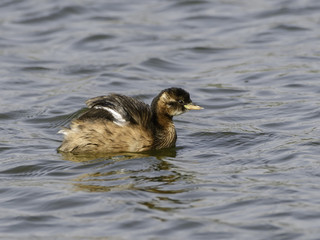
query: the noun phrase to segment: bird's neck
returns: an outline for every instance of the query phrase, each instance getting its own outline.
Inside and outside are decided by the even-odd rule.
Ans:
[[[172,147],[176,145],[175,144],[177,137],[175,127],[172,118],[172,116],[167,115],[160,111],[154,111],[153,114],[154,121],[153,121],[155,125],[154,128],[154,132],[155,142],[154,144],[156,149]]]

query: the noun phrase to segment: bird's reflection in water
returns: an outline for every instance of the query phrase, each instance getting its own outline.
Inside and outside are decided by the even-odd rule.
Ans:
[[[177,148],[170,148],[166,149],[156,150],[143,152],[133,153],[111,153],[89,154],[75,154],[63,152],[59,152],[64,160],[66,160],[76,162],[82,162],[84,163],[89,162],[93,162],[102,161],[110,159],[117,160],[124,160],[140,158],[149,157],[154,157],[158,159],[162,159],[168,157],[175,158],[177,153],[177,151],[176,153]]]
[[[86,172],[72,180],[76,190],[80,191],[95,192],[123,191],[126,190],[139,190],[156,193],[167,193],[182,192],[185,190],[177,189],[167,189],[162,186],[174,183],[181,178],[181,174],[176,171],[176,167],[167,160],[176,157],[176,148],[170,148],[151,152],[137,153],[128,153],[120,155],[88,156],[63,154],[63,157],[67,160],[78,162],[83,162]],[[184,179],[187,176],[183,175]]]

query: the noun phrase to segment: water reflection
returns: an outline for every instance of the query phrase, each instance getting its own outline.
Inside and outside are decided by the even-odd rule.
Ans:
[[[82,174],[73,180],[74,184],[76,190],[92,192],[107,192],[112,191],[135,190],[141,190],[156,193],[167,193],[184,192],[180,189],[170,190],[162,187],[169,184],[173,184],[181,179],[181,174],[170,169],[175,166],[173,166],[165,160],[158,160],[148,158],[140,159],[132,163],[126,161],[133,161],[132,159],[120,160],[126,163],[111,161],[100,167],[94,172]]]
[[[100,161],[103,161],[109,159],[124,160],[140,158],[147,157],[155,157],[158,159],[162,159],[168,157],[172,157],[172,158],[176,157],[177,151],[176,153],[176,148],[170,148],[166,149],[162,149],[160,150],[149,151],[138,153],[108,153],[86,154],[76,154],[60,152],[61,156],[65,160],[76,162]]]
[[[176,148],[167,149],[145,153],[129,153],[121,155],[111,154],[107,156],[81,156],[69,154],[62,154],[64,159],[84,164],[78,167],[84,168],[85,173],[82,174],[73,179],[73,183],[75,191],[98,192],[122,191],[133,190],[138,190],[151,193],[172,194],[187,191],[186,188],[170,188],[180,181],[184,181],[188,178],[192,178],[192,176],[187,176],[177,171],[178,167],[169,162],[168,159],[176,157]]]

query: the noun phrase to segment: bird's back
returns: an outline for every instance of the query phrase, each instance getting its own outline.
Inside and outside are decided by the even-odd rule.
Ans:
[[[136,99],[122,95],[116,94],[92,98],[86,101],[88,108],[80,117],[71,122],[70,129],[66,128],[60,131],[66,136],[58,151],[78,153],[84,152],[88,153],[105,152],[138,152],[148,150],[152,148],[153,141],[152,130],[150,124],[152,116],[150,106]]]
[[[149,105],[145,103],[134,98],[118,94],[111,94],[107,96],[101,96],[90,99],[86,101],[86,105],[88,106],[89,110],[79,118],[84,119],[91,116],[90,110],[96,110],[100,109],[104,110],[105,115],[110,117],[109,121],[115,121],[115,123],[121,125],[125,125],[129,123],[136,124],[143,126],[151,119],[151,110]]]

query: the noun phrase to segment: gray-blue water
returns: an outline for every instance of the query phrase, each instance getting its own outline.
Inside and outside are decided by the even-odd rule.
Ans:
[[[0,130],[0,239],[245,239],[320,239],[320,120],[320,0],[243,0],[192,1],[188,0],[136,1],[73,0],[69,1],[1,0],[0,5]],[[55,152],[63,137],[57,133],[62,125],[66,125],[74,114],[85,106],[84,101],[91,97],[116,92],[136,97],[149,103],[160,90],[171,86],[182,87],[189,91],[194,102],[206,109],[176,117],[175,122],[178,134],[177,147],[170,151],[164,150],[151,155],[106,156],[89,159],[61,155]]]

